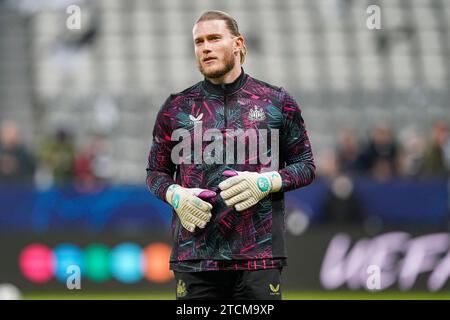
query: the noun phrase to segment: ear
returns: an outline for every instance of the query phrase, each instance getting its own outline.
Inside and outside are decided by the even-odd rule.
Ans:
[[[237,37],[234,40],[234,51],[237,52],[238,52],[243,48],[245,41],[244,37],[242,35]]]

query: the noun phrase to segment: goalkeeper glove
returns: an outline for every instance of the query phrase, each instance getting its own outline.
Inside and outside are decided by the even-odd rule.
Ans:
[[[223,176],[230,177],[220,183],[219,187],[222,191],[220,194],[227,206],[234,206],[237,211],[243,211],[253,206],[270,193],[280,191],[282,184],[282,180],[280,175],[277,171],[262,173],[244,171],[244,172],[230,170],[226,170],[223,172]]]
[[[202,200],[203,199],[209,199],[217,195],[215,192],[209,190],[197,188],[185,188],[173,183],[167,190],[166,195],[166,201],[171,204],[178,216],[183,227],[189,231],[194,232],[196,226],[203,229],[209,221],[212,215],[211,214],[212,205],[209,203]]]

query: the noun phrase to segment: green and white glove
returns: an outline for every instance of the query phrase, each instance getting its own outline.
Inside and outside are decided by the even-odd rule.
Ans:
[[[242,172],[240,171],[226,170],[223,172],[223,176],[230,177],[220,183],[219,187],[222,191],[220,194],[227,206],[233,206],[238,211],[242,211],[247,209],[258,203],[261,199],[265,197],[270,193],[280,191],[282,184],[282,180],[280,175],[277,171],[263,173],[251,172],[246,171]]]
[[[189,231],[194,232],[196,226],[203,229],[210,220],[211,216],[212,205],[201,199],[209,199],[217,195],[215,192],[209,190],[198,188],[185,188],[173,183],[167,190],[166,195],[166,201],[171,204],[178,216],[183,227]]]

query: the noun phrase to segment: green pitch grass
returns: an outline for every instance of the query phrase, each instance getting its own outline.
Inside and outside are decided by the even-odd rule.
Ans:
[[[425,293],[415,292],[411,293],[395,292],[299,292],[289,291],[283,293],[283,300],[450,300],[450,293]],[[106,293],[102,294],[90,293],[81,292],[68,292],[49,294],[31,293],[23,295],[23,298],[29,300],[70,300],[74,299],[93,300],[174,300],[175,296],[173,292],[151,293]]]

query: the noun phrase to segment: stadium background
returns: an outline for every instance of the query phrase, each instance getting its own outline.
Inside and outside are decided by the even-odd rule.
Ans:
[[[310,187],[287,193],[286,224],[289,267],[283,272],[285,298],[448,298],[450,269],[449,200],[450,141],[448,127],[450,119],[450,0],[319,0],[184,1],[180,0],[24,1],[1,0],[0,5],[0,118],[2,122],[0,149],[0,294],[14,296],[13,284],[24,298],[174,298],[174,283],[167,266],[170,243],[169,231],[170,208],[153,197],[145,188],[145,167],[156,113],[168,94],[180,91],[201,79],[194,60],[191,31],[194,22],[203,11],[211,9],[225,10],[235,17],[246,40],[249,52],[244,67],[245,71],[257,78],[286,88],[301,105],[318,167],[318,179]],[[67,266],[73,264],[81,266],[81,291],[66,288]],[[369,265],[380,265],[382,290],[371,291],[366,288]],[[68,5],[79,5],[82,20],[80,31],[66,28]],[[381,29],[371,30],[366,26],[368,5],[378,5],[381,10]]]

